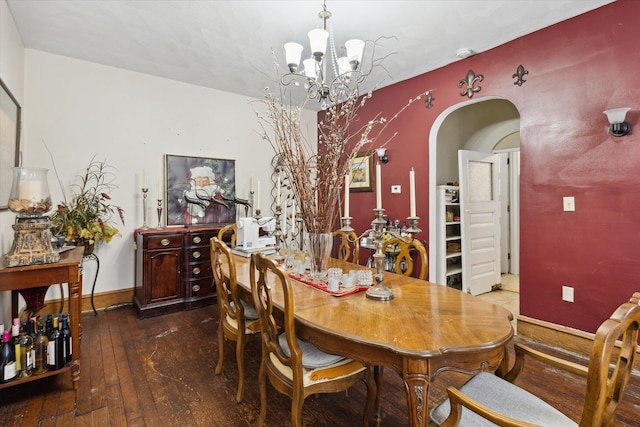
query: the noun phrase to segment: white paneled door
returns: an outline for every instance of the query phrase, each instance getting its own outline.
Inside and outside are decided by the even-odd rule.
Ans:
[[[462,216],[463,290],[474,295],[485,293],[491,291],[493,285],[500,283],[500,206],[499,179],[499,155],[472,151],[459,150],[458,155],[460,186],[460,199]]]

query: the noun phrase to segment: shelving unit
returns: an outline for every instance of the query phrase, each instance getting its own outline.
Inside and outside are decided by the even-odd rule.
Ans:
[[[462,289],[462,261],[463,257],[462,248],[462,228],[458,186],[441,185],[437,187],[437,236],[436,259],[436,282],[451,287],[458,289]]]

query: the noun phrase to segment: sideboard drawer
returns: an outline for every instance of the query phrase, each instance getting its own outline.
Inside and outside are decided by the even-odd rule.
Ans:
[[[182,246],[182,234],[168,234],[164,233],[166,234],[161,234],[150,236],[144,240],[144,249],[151,250],[161,249],[178,248]]]

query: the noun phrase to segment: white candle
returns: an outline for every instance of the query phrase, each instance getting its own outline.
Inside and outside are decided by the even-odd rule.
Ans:
[[[344,205],[344,217],[349,217],[349,193],[350,175],[348,172],[345,176],[345,180],[344,197],[345,198]]]
[[[24,199],[29,200],[38,201],[42,199],[42,187],[41,182],[37,181],[27,180],[20,180],[18,190],[18,196],[20,200]]]
[[[258,210],[260,209],[260,180],[258,180],[257,183],[256,197],[255,204],[255,209]]]
[[[142,186],[143,188],[147,188],[147,182],[146,173],[146,169],[143,169],[143,173]]]
[[[253,177],[250,178],[250,183],[249,190],[250,192],[254,191],[253,184]]]
[[[412,217],[416,217],[416,210],[415,189],[415,173],[413,167],[410,172],[410,216]]]
[[[291,230],[292,236],[295,232],[296,226],[296,207],[295,198],[292,202],[291,215]]]
[[[276,189],[277,187],[276,200],[276,205],[280,205],[281,197],[281,182],[280,177],[278,177],[277,184]]]
[[[284,207],[283,213],[282,215],[283,221],[282,231],[283,235],[286,235],[287,231],[287,206],[285,202]]]
[[[376,209],[382,209],[381,185],[381,166],[378,162],[376,165]]]
[[[157,185],[158,190],[157,197],[159,199],[163,199],[163,194],[162,189],[161,182],[162,181],[158,180]]]

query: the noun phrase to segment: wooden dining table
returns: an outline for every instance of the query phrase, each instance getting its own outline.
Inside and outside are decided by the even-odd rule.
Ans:
[[[400,374],[404,382],[407,395],[409,426],[428,426],[428,400],[429,385],[436,375],[446,370],[473,372],[484,370],[504,372],[507,365],[507,345],[514,334],[511,322],[513,315],[504,308],[451,288],[426,281],[391,273],[384,272],[384,284],[395,294],[391,301],[379,301],[366,298],[365,291],[337,297],[290,277],[289,282],[294,294],[294,309],[296,320],[296,334],[302,339],[310,342],[328,352],[342,355],[359,361],[368,366],[382,366],[391,368]],[[236,256],[236,272],[238,284],[246,300],[250,298],[250,259]],[[346,273],[353,269],[367,268],[331,258],[329,267],[340,267]],[[275,286],[272,290],[275,309],[283,309],[282,291]]]

